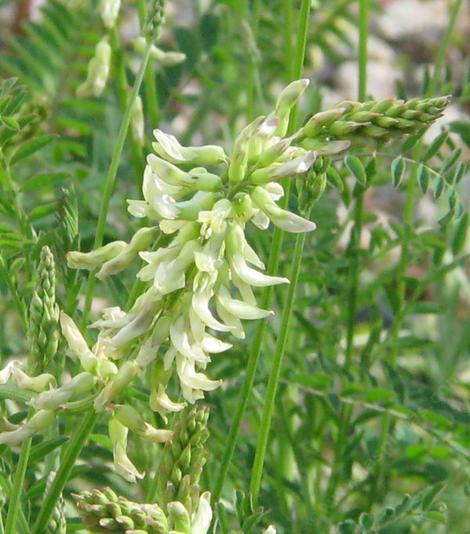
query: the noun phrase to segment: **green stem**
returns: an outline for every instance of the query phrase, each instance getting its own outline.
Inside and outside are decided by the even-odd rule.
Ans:
[[[458,15],[462,4],[462,0],[455,0],[450,9],[449,22],[445,34],[441,41],[436,58],[433,75],[430,81],[426,92],[426,96],[431,96],[435,94],[437,86],[444,64],[447,52],[457,20]]]
[[[357,185],[354,213],[354,223],[348,248],[348,253],[351,258],[351,265],[349,277],[349,287],[347,299],[346,338],[345,364],[346,368],[350,368],[352,364],[354,341],[354,334],[357,314],[360,271],[360,250],[364,211],[364,195],[367,188]],[[369,0],[359,0],[359,35],[358,58],[358,101],[365,101],[367,94],[367,67],[369,19]],[[343,456],[343,450],[346,443],[345,438],[350,422],[352,411],[350,406],[344,406],[340,409],[338,432],[334,448],[336,462],[327,487],[325,497],[328,512],[333,508],[336,489],[340,478],[339,473]]]
[[[233,455],[240,431],[242,421],[254,382],[256,371],[267,326],[266,319],[258,323],[251,351],[247,362],[245,378],[239,397],[236,409],[232,419],[232,423],[229,433],[213,495],[214,502],[219,500]],[[302,0],[299,21],[299,30],[293,72],[294,78],[300,78],[303,66],[305,51],[310,10],[310,0]],[[279,262],[284,232],[277,227],[274,232],[267,269],[267,274],[273,274],[278,271]],[[273,292],[273,286],[265,288],[261,300],[261,305],[263,309],[269,308]],[[288,202],[290,186],[290,182],[288,179],[284,184],[285,195],[281,201],[281,207],[285,208]],[[296,120],[296,107],[291,114],[289,124],[289,130],[291,134]]]
[[[287,296],[287,300],[283,309],[280,331],[277,341],[276,349],[267,387],[264,407],[261,420],[259,434],[251,477],[250,492],[254,504],[256,505],[259,495],[267,446],[269,437],[277,390],[281,372],[282,364],[289,335],[289,331],[296,293],[302,259],[305,240],[305,233],[297,235],[295,243],[294,254],[290,279],[290,283]]]
[[[155,74],[153,68],[152,62],[149,62],[145,71],[144,85],[145,91],[144,90],[145,100],[145,110],[149,117],[152,129],[158,127],[160,114],[158,95],[156,85]],[[145,0],[138,0],[137,4],[141,28],[144,25],[146,10]]]
[[[110,165],[105,181],[101,206],[96,229],[94,244],[95,249],[102,245],[104,235],[106,219],[120,161],[131,118],[132,107],[138,95],[150,56],[151,44],[148,44],[146,49],[130,96],[124,113]],[[85,305],[81,324],[86,325],[88,315],[90,311],[95,283],[95,278],[96,270],[92,270],[89,275],[85,294]]]
[[[111,43],[113,51],[116,84],[119,103],[122,113],[125,113],[127,106],[129,86],[124,58],[124,53],[116,27],[111,31]],[[130,141],[131,157],[136,179],[137,188],[140,189],[141,179],[143,171],[143,164],[142,149],[131,130],[129,137]]]
[[[365,189],[361,188],[357,192],[355,205],[354,222],[354,227],[351,234],[351,241],[349,245],[349,249],[352,256],[352,263],[350,275],[348,302],[347,329],[346,340],[346,365],[350,367],[352,358],[354,333],[357,310],[357,300],[359,280],[359,255],[360,241],[363,223],[363,206]],[[367,92],[367,50],[369,15],[369,0],[359,0],[359,36],[358,59],[358,99],[363,102],[366,98]]]
[[[31,447],[32,439],[28,438],[23,442],[15,474],[5,526],[5,531],[10,534],[16,533],[16,524],[21,498],[22,490],[29,458]]]
[[[49,489],[36,521],[32,530],[32,534],[40,534],[44,533],[50,517],[63,490],[70,477],[71,472],[80,453],[94,425],[98,418],[98,414],[92,409],[83,419],[81,424],[77,427],[66,448],[59,468]]]

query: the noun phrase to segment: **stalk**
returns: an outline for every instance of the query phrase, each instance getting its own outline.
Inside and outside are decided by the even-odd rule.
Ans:
[[[242,422],[254,382],[257,367],[264,340],[267,325],[265,320],[260,320],[257,326],[253,343],[247,363],[245,379],[241,390],[223,455],[218,478],[213,493],[214,502],[219,500],[237,442]],[[299,31],[293,73],[295,79],[301,76],[304,59],[310,9],[310,0],[302,0],[299,21]],[[276,228],[273,234],[271,252],[268,260],[267,273],[274,274],[278,268],[284,232]],[[265,309],[269,307],[272,298],[273,286],[268,286],[264,291],[261,298],[261,307]],[[282,209],[287,206],[289,196],[290,184],[288,180],[283,185],[286,193],[280,203]],[[290,132],[294,128],[296,116],[296,107],[291,112],[289,128]]]
[[[362,233],[364,209],[364,194],[367,188],[361,186],[357,191],[354,212],[354,223],[348,248],[348,252],[351,256],[351,266],[349,278],[349,289],[347,299],[346,340],[345,363],[346,368],[350,368],[352,364],[354,332],[356,322],[360,267],[359,260],[360,239]],[[359,0],[359,35],[358,58],[358,101],[365,101],[367,94],[367,63],[369,20],[369,0]],[[340,413],[338,431],[335,447],[336,464],[328,484],[325,495],[325,499],[328,504],[328,511],[333,506],[335,493],[339,478],[338,472],[344,447],[346,443],[347,429],[349,425],[352,412],[351,406],[342,406]]]
[[[302,260],[306,234],[302,233],[297,235],[295,245],[286,304],[283,310],[281,325],[272,367],[269,378],[266,393],[266,399],[261,419],[259,435],[251,477],[250,488],[250,494],[255,506],[258,500],[261,484],[264,463],[269,436],[277,391],[284,356],[289,335],[289,331],[292,315]]]
[[[347,328],[346,340],[347,344],[346,349],[346,364],[349,368],[351,364],[353,344],[355,322],[357,310],[357,298],[359,279],[359,257],[358,250],[360,246],[360,237],[362,232],[363,220],[363,211],[364,195],[365,189],[361,188],[358,192],[356,198],[354,218],[354,227],[351,236],[351,241],[349,247],[352,257],[352,263],[348,301]],[[369,0],[360,0],[359,5],[359,37],[358,60],[358,100],[363,102],[366,98],[367,92],[367,50],[368,30],[369,8]]]
[[[152,128],[156,128],[159,123],[160,112],[158,99],[158,95],[155,81],[155,77],[151,61],[147,66],[145,72],[144,83],[145,107],[149,117]],[[137,5],[141,26],[142,28],[145,20],[146,10],[145,0],[138,0]]]
[[[98,414],[94,410],[90,410],[84,417],[81,423],[76,429],[69,442],[64,452],[60,466],[46,496],[36,521],[32,529],[32,534],[41,534],[45,532],[49,519],[64,488],[69,478],[76,461],[94,425],[98,418]]]
[[[15,474],[5,526],[5,531],[8,533],[12,533],[16,532],[16,523],[20,506],[21,495],[31,448],[32,439],[29,438],[23,442]]]
[[[105,181],[101,206],[97,224],[94,245],[94,249],[102,245],[104,235],[106,219],[120,161],[130,122],[132,108],[140,89],[148,62],[150,57],[151,43],[149,43],[146,48],[135,82],[124,113],[117,139],[113,152],[110,166]],[[85,304],[82,319],[82,325],[86,324],[91,305],[95,283],[95,278],[96,270],[92,270],[88,278],[85,296]]]

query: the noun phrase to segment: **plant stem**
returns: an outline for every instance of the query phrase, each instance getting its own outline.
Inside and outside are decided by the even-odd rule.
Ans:
[[[23,442],[15,474],[5,526],[5,531],[10,534],[16,533],[16,522],[20,505],[22,490],[29,458],[31,447],[32,439],[28,438]]]
[[[455,0],[450,9],[449,22],[446,31],[441,41],[436,57],[433,75],[430,81],[426,92],[426,96],[431,96],[435,94],[437,86],[445,60],[447,51],[453,34],[459,12],[462,4],[462,0]]]
[[[357,312],[357,302],[360,273],[360,255],[361,237],[363,224],[365,187],[357,185],[356,189],[354,213],[354,225],[352,229],[348,250],[351,260],[347,301],[345,366],[348,370],[352,364],[354,341],[354,335]],[[339,479],[339,472],[342,460],[343,452],[346,442],[347,430],[349,426],[352,413],[351,406],[342,406],[339,415],[338,432],[334,448],[336,462],[325,493],[326,508],[329,512],[333,508],[336,489]],[[369,0],[359,0],[359,35],[358,58],[358,101],[365,101],[367,93],[367,75],[369,11]]]
[[[267,325],[266,320],[262,320],[258,323],[251,351],[248,358],[245,377],[239,397],[223,456],[218,477],[213,494],[213,498],[215,502],[219,500],[237,442],[243,418],[253,386],[259,358],[263,344]],[[299,29],[293,74],[296,79],[301,76],[304,59],[310,9],[310,0],[302,0],[299,21]],[[278,269],[283,237],[283,232],[277,227],[273,234],[272,244],[267,269],[267,274],[274,274]],[[264,289],[261,300],[261,307],[265,309],[270,307],[274,287],[270,286]],[[287,180],[284,184],[285,194],[280,203],[283,208],[287,206],[291,181]],[[293,129],[296,121],[296,107],[291,112],[289,124],[289,131]]]
[[[40,534],[44,533],[49,520],[57,501],[61,494],[68,480],[75,463],[94,425],[98,418],[98,414],[94,410],[90,410],[84,417],[81,424],[77,427],[68,444],[65,450],[58,470],[46,496],[36,521],[32,530],[32,534]]]
[[[254,462],[251,475],[250,492],[254,505],[256,505],[259,495],[264,463],[269,436],[276,395],[281,372],[282,364],[289,335],[289,331],[302,259],[306,233],[301,233],[296,236],[294,254],[290,276],[290,284],[288,289],[287,300],[283,309],[280,331],[277,341],[272,368],[270,373],[267,387],[264,407],[261,420]]]
[[[145,108],[150,120],[151,127],[152,129],[158,127],[160,114],[159,104],[155,78],[152,62],[149,62],[146,68],[144,81],[145,87],[144,96],[145,94]],[[146,14],[146,9],[145,0],[138,0],[137,4],[139,15],[139,19],[142,28],[144,23]]]
[[[113,152],[111,161],[105,181],[101,206],[96,229],[94,244],[95,249],[102,245],[104,235],[106,219],[108,213],[111,196],[113,191],[122,152],[130,123],[132,108],[140,89],[149,59],[152,44],[148,44],[145,51],[135,82],[124,113],[117,139]],[[90,272],[87,283],[85,295],[85,304],[82,319],[82,325],[86,325],[87,320],[91,307],[95,282],[96,269]]]
[[[113,51],[116,84],[119,103],[122,112],[124,114],[127,106],[129,86],[124,59],[124,54],[116,28],[111,31],[111,43]],[[129,136],[130,141],[131,157],[136,179],[137,189],[140,190],[141,178],[143,171],[143,165],[142,148],[136,140],[132,129]]]
[[[346,364],[348,368],[351,364],[353,347],[354,332],[357,310],[357,299],[359,280],[359,252],[363,221],[363,206],[365,189],[362,188],[357,190],[354,218],[354,227],[351,234],[351,240],[349,245],[349,249],[352,256],[352,262],[350,278],[348,301],[347,329],[346,340],[347,344],[346,349]],[[358,99],[363,102],[366,99],[367,91],[367,48],[368,32],[369,0],[360,0],[359,5],[359,36],[358,59]]]

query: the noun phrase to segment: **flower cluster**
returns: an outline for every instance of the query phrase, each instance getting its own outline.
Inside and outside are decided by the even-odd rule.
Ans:
[[[145,263],[136,276],[146,284],[145,290],[127,313],[114,307],[93,325],[100,329],[104,350],[98,362],[118,359],[128,353],[137,340],[136,357],[127,360],[107,383],[95,402],[95,408],[102,411],[145,367],[152,366],[151,408],[159,412],[179,411],[185,404],[169,399],[165,388],[175,370],[184,400],[193,403],[220,385],[220,380],[211,380],[204,372],[213,355],[227,350],[232,346],[220,333],[244,339],[243,320],[262,319],[273,313],[257,306],[253,288],[288,283],[287,279],[265,274],[263,263],[247,240],[245,233],[248,223],[265,230],[270,222],[288,232],[304,232],[314,230],[315,224],[278,206],[277,201],[285,194],[279,179],[307,174],[315,159],[315,153],[294,144],[296,136],[286,136],[290,111],[308,84],[308,80],[300,80],[290,84],[281,94],[274,110],[269,116],[256,119],[243,130],[235,141],[231,158],[220,146],[182,147],[174,136],[155,130],[154,154],[148,156],[143,179],[143,200],[129,200],[129,210],[132,215],[152,221],[154,226],[140,229],[129,242],[112,242],[90,253],[70,252],[67,260],[72,268],[99,269],[97,276],[102,279],[121,271],[140,258]],[[88,349],[78,347],[65,327],[64,332],[72,349],[83,358]],[[157,357],[161,348],[165,350],[162,357]]]

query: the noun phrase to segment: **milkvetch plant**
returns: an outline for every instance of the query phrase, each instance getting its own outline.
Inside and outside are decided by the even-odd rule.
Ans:
[[[0,533],[73,531],[141,533],[335,532],[443,532],[464,529],[462,498],[468,458],[467,368],[468,336],[462,324],[468,307],[465,267],[468,256],[466,198],[464,194],[466,125],[460,114],[469,88],[452,65],[443,71],[448,50],[458,66],[460,47],[452,42],[462,1],[451,2],[448,25],[437,48],[435,69],[424,75],[422,88],[397,84],[397,97],[378,101],[369,94],[367,52],[369,17],[380,17],[365,0],[357,7],[341,2],[274,2],[204,3],[183,12],[159,0],[139,0],[131,5],[114,0],[46,0],[38,20],[24,24],[22,36],[13,35],[0,62],[0,71],[19,78],[0,81],[0,447],[2,455]],[[354,46],[350,33],[358,28],[358,98],[328,93]],[[333,78],[317,64],[319,48],[324,62],[333,62]]]

